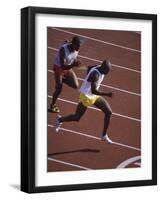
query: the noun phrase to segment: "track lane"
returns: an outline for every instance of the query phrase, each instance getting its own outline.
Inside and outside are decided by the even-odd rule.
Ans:
[[[118,45],[120,45],[129,48],[135,49],[139,51],[141,50],[141,39],[140,41],[141,35],[137,33],[134,31],[118,31],[108,30],[86,29],[68,28],[56,28],[58,31],[58,29],[63,32],[64,31],[68,31],[73,33],[75,33],[70,35],[75,35],[80,34],[89,37],[93,38],[94,36],[94,39],[103,41],[111,43]],[[119,39],[121,38],[125,38],[126,36],[126,40],[124,39]],[[54,30],[55,30],[55,28],[51,28]],[[94,31],[94,35],[93,37],[93,33]],[[131,42],[134,41],[136,42]]]
[[[95,145],[92,147],[96,147],[95,141],[90,142],[82,137],[82,139],[78,139],[78,134],[76,138],[76,136],[65,133],[61,135],[55,135],[48,127],[48,152],[50,157],[54,149],[54,153],[60,153],[53,156],[71,163],[84,164],[85,167],[88,167],[88,159],[92,167],[102,168],[102,165],[97,166],[97,162],[104,162],[106,156],[109,156],[106,164],[103,164],[105,168],[114,168],[124,160],[128,159],[129,157],[138,156],[139,154],[135,152],[135,153],[129,150],[129,152],[125,150],[127,148],[118,148],[119,154],[117,154],[117,150],[111,149],[104,148],[102,143],[99,143],[98,147],[101,149],[101,156],[99,152],[92,153],[86,152],[70,152],[81,150],[84,144],[87,151],[87,146],[92,148],[90,144]],[[126,144],[135,146],[139,148],[141,147],[141,136],[140,134],[141,130],[140,123],[123,119],[124,118],[116,117],[112,117],[109,129],[109,134],[112,139],[119,142]],[[102,129],[102,125],[100,122],[98,126],[98,120],[103,123],[103,112],[97,112],[97,115],[95,110],[88,109],[87,113],[83,117],[79,123],[75,123],[75,122],[63,124],[63,127],[69,128],[80,131],[81,130],[87,133],[93,129],[92,135],[99,137]],[[105,84],[112,84],[117,87],[121,85],[125,89],[135,89],[134,93],[135,92],[140,93],[140,75],[137,73],[136,77],[133,72],[126,73],[124,69],[120,69],[115,67],[111,74],[106,81]],[[140,57],[135,55],[135,56],[128,52],[127,54],[122,51],[115,50],[108,48],[109,54],[110,55],[113,63],[118,64],[117,61],[123,65],[129,67],[133,69],[140,70]],[[49,30],[48,35],[48,45],[54,45],[54,47],[58,47],[62,42],[67,39],[71,39],[71,35],[59,34],[55,34],[56,32]],[[88,41],[83,44],[83,48],[81,48],[82,53],[86,52],[85,56],[90,57],[96,56],[96,52],[92,51],[96,48],[96,46]],[[54,162],[48,161],[48,166],[49,171],[65,170],[77,170],[67,166],[63,166],[59,165]],[[75,110],[75,105],[68,105],[64,102],[58,101],[58,104],[62,110],[64,114],[68,114]],[[112,101],[110,103],[114,109],[124,105],[122,101],[126,96],[120,92],[118,96],[118,104],[113,104]],[[97,47],[98,49],[102,48],[101,52],[99,50],[99,54],[102,53],[102,57],[107,55],[106,46],[98,44]],[[48,51],[48,66],[50,69],[52,68],[53,52]],[[52,113],[48,113],[48,122],[52,124],[54,123],[55,117],[56,115]],[[73,89],[69,89],[68,93],[64,94],[64,99],[75,94]],[[53,90],[52,79],[48,84],[48,88],[51,92]],[[82,78],[85,76],[84,71],[78,71],[78,75]],[[99,31],[93,32],[94,37],[99,37]],[[84,63],[91,64],[91,60],[83,59]],[[119,38],[117,34],[114,36],[115,40],[119,42]],[[137,106],[137,101],[134,101],[136,105],[133,105],[133,109],[138,108]],[[134,40],[129,39],[128,42],[131,46]],[[96,116],[90,120],[91,124],[86,122],[92,117],[90,116]],[[124,111],[128,112],[128,106],[123,108]],[[116,161],[117,165],[115,167],[111,164]],[[51,101],[48,97],[48,108]],[[112,31],[111,34],[108,30],[109,35],[112,39]],[[87,51],[89,44],[92,48]],[[63,150],[70,153],[63,154]],[[94,128],[92,124],[96,124],[97,126]],[[128,167],[140,167],[132,165]],[[96,59],[103,59],[97,56]],[[83,158],[85,160],[80,160],[79,157]],[[99,155],[99,159],[95,159],[98,157],[97,154]],[[138,116],[140,116],[140,112],[139,110]],[[80,145],[80,149],[76,148]],[[96,162],[94,163],[91,162],[96,160]],[[131,88],[131,83],[133,85]],[[120,37],[123,38],[123,35]],[[62,142],[63,139],[64,145]],[[92,32],[88,33],[91,34]],[[66,142],[71,141],[73,142]]]
[[[140,54],[136,54],[133,52],[129,51],[125,51],[125,49],[122,49],[105,44],[99,43],[97,44],[93,41],[87,40],[81,47],[80,51],[80,55],[87,56],[89,56],[91,53],[92,51],[93,58],[100,60],[102,60],[108,57],[112,63],[113,63],[127,67],[138,70],[140,70],[141,63],[140,62]],[[48,46],[54,47],[55,48],[59,48],[60,44],[62,44],[66,39],[71,40],[71,39],[73,36],[69,34],[54,30],[50,30],[48,34]],[[99,53],[98,53],[97,49],[99,49]],[[120,57],[122,58],[124,59],[120,59]],[[92,50],[95,49],[95,51]],[[61,37],[61,41],[60,39]]]
[[[104,84],[108,85],[108,84],[114,87],[118,87],[121,89],[127,90],[132,92],[140,94],[141,93],[141,89],[140,85],[141,83],[141,79],[140,75],[137,74],[132,72],[123,70],[124,69],[116,68],[112,68],[109,74],[105,77],[104,82]],[[55,55],[52,50],[49,50],[50,53],[48,57],[48,68],[49,70],[53,70],[53,58]],[[75,73],[76,71],[77,76],[81,78],[85,78],[86,74],[86,70],[80,70],[76,68],[74,68]],[[91,65],[100,64],[97,62],[91,62],[85,59],[81,59],[82,64],[86,66]],[[130,79],[130,84],[128,83],[129,81]],[[118,75],[119,73],[119,77]]]
[[[131,95],[116,91],[112,89],[108,89],[101,87],[100,89],[103,91],[107,91],[111,92],[111,90],[114,94],[114,97],[112,98],[104,97],[110,105],[113,111],[113,112],[135,118],[140,119],[141,117],[141,115],[140,110],[141,112],[140,106],[140,102],[141,98],[138,96]],[[76,102],[77,104],[79,97],[79,91],[71,88],[63,84],[63,88],[60,98],[65,99]],[[48,73],[48,86],[49,84],[53,87],[49,87],[48,90],[48,95],[52,96],[53,93],[55,89],[55,83],[54,78],[52,73]],[[79,81],[81,87],[82,82],[83,81]]]
[[[115,168],[119,165],[118,164],[122,162],[122,159],[125,160],[127,159],[127,154],[132,157],[133,156],[140,155],[138,152],[132,151],[128,149],[124,149],[119,147],[115,145],[109,145],[102,141],[92,140],[89,138],[85,138],[81,136],[61,131],[59,135],[54,133],[52,128],[48,128],[48,142],[49,146],[54,146],[54,152],[52,148],[52,150],[48,152],[48,156],[51,158],[57,159],[65,162],[72,163],[92,169],[110,169]],[[66,164],[63,169],[66,170]],[[105,157],[105,153],[106,151],[106,155]],[[51,168],[50,171],[52,170]]]
[[[131,120],[127,121],[127,119],[118,117],[116,116],[112,116],[110,123],[110,125],[108,131],[110,138],[116,142],[133,146],[139,148],[141,147],[140,129],[141,129],[140,123]],[[102,132],[103,126],[103,120],[104,114],[95,110],[87,109],[86,113],[83,116],[79,122],[69,122],[63,123],[63,127],[71,130],[80,131],[86,134],[92,132],[93,136],[100,137]],[[77,106],[66,103],[59,101],[58,100],[58,104],[61,110],[60,114],[64,116],[75,112],[76,107]],[[48,116],[48,124],[54,125],[55,121],[56,114],[50,113],[49,111]],[[49,102],[48,105],[50,104]],[[95,117],[90,117],[93,116]]]

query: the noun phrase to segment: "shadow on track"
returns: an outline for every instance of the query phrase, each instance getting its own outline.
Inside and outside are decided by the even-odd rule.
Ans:
[[[97,149],[77,149],[79,150],[75,150],[69,151],[59,152],[48,154],[48,156],[52,156],[65,154],[76,153],[80,152],[91,153],[98,153],[101,151]]]

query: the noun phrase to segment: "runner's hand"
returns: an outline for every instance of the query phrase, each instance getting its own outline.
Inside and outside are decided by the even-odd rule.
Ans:
[[[114,93],[110,92],[108,93],[108,97],[112,98],[114,95]]]
[[[81,66],[81,62],[78,60],[76,61],[75,61],[72,63],[73,67],[80,67]]]

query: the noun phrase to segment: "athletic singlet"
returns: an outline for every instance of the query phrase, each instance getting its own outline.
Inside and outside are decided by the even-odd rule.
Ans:
[[[89,98],[92,99],[96,97],[98,95],[92,94],[91,87],[91,82],[87,81],[92,72],[95,71],[97,72],[99,76],[97,81],[96,84],[96,89],[98,90],[100,86],[100,85],[104,78],[104,74],[101,74],[97,68],[101,66],[100,65],[96,65],[98,66],[92,68],[89,72],[84,80],[84,81],[79,91]]]
[[[58,65],[56,66],[61,66],[60,63],[60,50],[63,46],[65,53],[65,57],[64,64],[67,65],[71,65],[73,61],[77,58],[78,54],[78,51],[76,51],[70,52],[69,48],[68,47],[69,43],[62,45],[59,50],[54,60],[54,64]]]

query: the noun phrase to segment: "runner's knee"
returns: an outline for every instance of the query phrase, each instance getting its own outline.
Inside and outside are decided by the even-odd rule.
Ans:
[[[75,117],[75,121],[79,121],[81,117],[80,115],[76,115]]]
[[[73,77],[72,75],[73,79],[72,77],[73,81],[72,80],[73,83],[73,88],[78,89],[79,87],[79,83],[77,77],[74,73],[73,71]]]
[[[75,89],[78,89],[79,87],[79,82],[77,80],[73,85],[74,90]]]
[[[109,108],[107,109],[106,109],[104,113],[106,114],[104,115],[111,116],[112,114],[112,110],[113,109]]]
[[[62,89],[62,85],[57,85],[55,88],[55,89],[57,93],[61,93]]]

